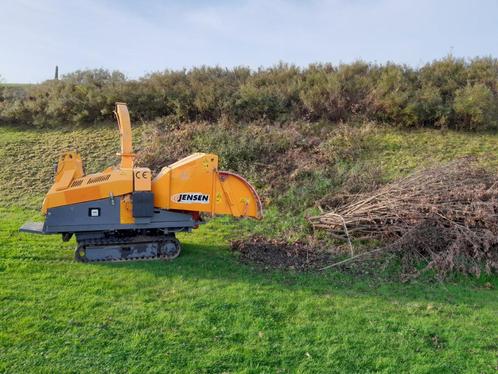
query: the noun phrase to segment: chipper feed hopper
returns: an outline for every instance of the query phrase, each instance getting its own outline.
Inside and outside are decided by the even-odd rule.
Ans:
[[[45,197],[42,208],[45,222],[27,223],[19,229],[24,232],[43,234],[62,234],[62,239],[67,242],[74,234],[77,242],[74,259],[84,262],[163,259],[173,259],[179,255],[181,247],[174,234],[180,232],[189,232],[201,223],[201,213],[227,215],[260,219],[262,215],[261,202],[254,188],[243,178],[233,173],[218,170],[218,158],[215,154],[195,153],[164,168],[153,178],[150,168],[135,167],[132,146],[130,118],[126,104],[117,102],[115,113],[120,131],[121,143],[120,164],[106,169],[100,173],[85,175],[80,155],[75,152],[67,152],[60,157],[56,170],[54,183]]]

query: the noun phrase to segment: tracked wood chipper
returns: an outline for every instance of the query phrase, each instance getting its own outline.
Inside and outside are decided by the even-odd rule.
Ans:
[[[202,224],[201,213],[215,215],[219,214],[260,219],[262,215],[261,202],[254,188],[243,178],[233,173],[218,170],[218,158],[215,154],[195,153],[164,168],[153,178],[150,168],[134,167],[130,118],[126,104],[117,102],[115,111],[121,138],[120,164],[106,169],[100,173],[85,175],[80,155],[75,152],[68,152],[60,156],[56,169],[54,181],[43,202],[42,211],[45,217],[45,222],[28,222],[19,229],[24,232],[42,234],[62,234],[63,241],[68,241],[74,234],[77,242],[74,259],[83,262],[163,259],[175,259],[181,251],[181,245],[174,235],[179,232],[188,232]]]

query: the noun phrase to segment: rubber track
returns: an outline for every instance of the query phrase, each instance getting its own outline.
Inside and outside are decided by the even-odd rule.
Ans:
[[[93,239],[83,240],[78,242],[77,247],[90,245],[93,246],[106,246],[119,244],[126,245],[131,245],[145,243],[157,242],[161,242],[166,240],[169,238],[158,236],[159,237],[151,236],[138,236],[136,237],[118,237],[103,239]],[[86,260],[82,263],[104,263],[135,262],[157,260],[170,260],[176,258],[176,257],[160,255],[158,256],[149,256],[137,257],[130,259],[123,258],[119,259]]]

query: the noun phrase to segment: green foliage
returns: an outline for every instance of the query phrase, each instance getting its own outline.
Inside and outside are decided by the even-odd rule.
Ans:
[[[338,120],[346,116],[344,99],[341,94],[341,86],[337,76],[336,71],[331,65],[310,65],[308,72],[305,76],[300,91],[300,98],[309,117],[314,120],[321,119]]]
[[[250,70],[242,67],[235,68],[231,71],[217,67],[216,69],[210,68],[194,69],[190,71],[189,78],[190,84],[195,95],[194,105],[196,110],[196,120],[216,121],[225,117],[233,117],[237,107],[237,101],[240,97],[240,88],[250,78]]]
[[[298,85],[301,73],[297,67],[281,63],[275,67],[267,69],[261,69],[250,76],[240,87],[235,109],[236,118],[245,121],[268,120],[283,120],[291,118],[297,110],[299,92]]]
[[[139,153],[137,162],[158,172],[163,167],[194,152],[202,152],[213,153],[219,156],[221,169],[234,171],[242,174],[259,188],[263,188],[267,184],[262,177],[262,168],[273,163],[276,159],[281,157],[293,146],[299,142],[299,133],[290,129],[275,126],[243,125],[236,125],[225,122],[216,125],[207,123],[195,123],[179,125],[162,123],[158,121],[154,121],[144,128],[142,144],[142,149]]]
[[[472,129],[482,129],[487,127],[496,126],[498,113],[498,98],[495,98],[492,91],[487,86],[482,83],[478,83],[473,85],[468,85],[463,88],[458,89],[455,93],[454,110],[459,119],[458,123],[461,123],[463,128]]]
[[[265,128],[260,126],[250,125],[244,127],[226,124],[216,126],[212,126],[197,134],[193,139],[193,148],[198,151],[207,150],[220,156],[220,168],[232,170],[248,171],[252,169],[255,163],[267,163],[271,162],[273,157],[286,151],[296,140],[296,134],[289,131],[280,131],[269,126]]]
[[[378,79],[370,94],[370,111],[369,116],[379,121],[386,123],[402,124],[406,127],[410,127],[419,125],[420,117],[416,109],[415,90],[416,92],[417,74],[413,70],[405,66],[401,67],[391,64],[387,64],[384,68],[379,71]]]
[[[59,81],[52,80],[36,85],[6,89],[0,95],[0,123],[23,124],[39,127],[54,126],[64,123],[90,123],[109,119],[114,101],[127,101],[134,119],[151,120],[160,117],[168,117],[178,122],[203,121],[214,123],[228,119],[234,122],[271,121],[280,123],[299,120],[324,121],[348,121],[369,120],[402,127],[433,127],[463,129],[494,128],[493,116],[498,98],[498,59],[488,57],[465,60],[449,56],[415,69],[404,65],[389,63],[384,65],[372,64],[361,61],[335,66],[328,64],[313,64],[303,68],[281,63],[275,66],[254,71],[241,67],[226,69],[219,67],[203,67],[187,70],[155,72],[136,80],[128,80],[123,74],[100,69],[76,72],[65,76]],[[471,107],[475,102],[479,108],[474,111]]]
[[[101,69],[95,70],[79,71],[66,75],[63,80],[51,80],[39,85],[31,86],[23,92],[12,91],[12,97],[7,97],[3,104],[2,116],[20,122],[31,123],[36,127],[51,125],[91,123],[99,120],[110,119],[114,104],[121,97],[125,81],[124,75],[118,72],[111,72]]]

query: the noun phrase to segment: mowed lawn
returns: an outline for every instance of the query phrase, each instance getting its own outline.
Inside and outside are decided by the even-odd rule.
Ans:
[[[321,275],[262,271],[238,263],[236,256],[230,253],[223,238],[226,232],[221,222],[215,222],[182,239],[185,245],[183,256],[172,262],[105,264],[79,264],[72,260],[73,243],[62,243],[58,237],[31,236],[17,232],[18,226],[37,213],[13,209],[2,209],[0,221],[0,370],[7,372],[77,372],[81,371],[138,372],[376,372],[476,372],[495,372],[498,337],[498,283],[495,277],[446,284],[417,283],[405,284],[381,282],[338,274],[333,271]]]
[[[227,238],[238,224],[222,219],[215,220],[189,235],[182,235],[184,253],[173,262],[151,262],[108,264],[79,264],[72,260],[74,242],[63,243],[58,236],[38,236],[19,233],[17,228],[27,220],[40,218],[38,212],[28,206],[39,204],[39,190],[29,191],[29,181],[40,172],[30,169],[37,164],[53,163],[54,156],[48,148],[53,135],[62,138],[62,134],[25,133],[2,129],[0,136],[2,170],[0,184],[9,200],[0,207],[0,371],[9,373],[26,372],[102,372],[221,373],[225,372],[260,373],[328,373],[403,372],[426,373],[496,373],[498,363],[498,277],[462,278],[445,283],[418,281],[406,284],[338,273],[334,271],[304,274],[256,269],[238,262],[237,255],[229,251]],[[39,155],[35,160],[27,156],[18,162],[21,181],[12,179],[15,188],[9,187],[8,171],[15,171],[11,163],[29,151]],[[115,145],[109,140],[109,150]],[[29,146],[24,147],[23,137]]]

